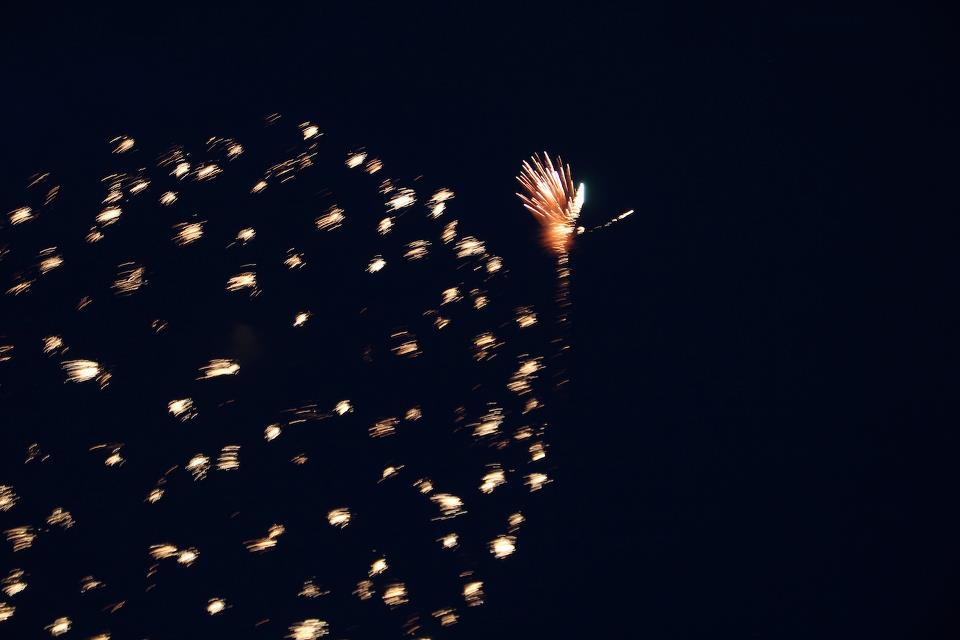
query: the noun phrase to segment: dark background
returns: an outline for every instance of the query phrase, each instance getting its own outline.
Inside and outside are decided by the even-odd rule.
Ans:
[[[955,637],[960,629],[956,505],[955,345],[953,315],[956,193],[955,20],[944,12],[906,6],[865,11],[672,9],[472,4],[334,7],[272,3],[252,9],[203,6],[6,10],[2,26],[4,189],[20,190],[24,176],[52,164],[67,167],[120,131],[163,142],[231,134],[272,112],[297,114],[376,147],[413,176],[422,171],[476,206],[470,225],[541,265],[534,226],[515,201],[513,179],[521,159],[544,148],[571,160],[576,180],[588,183],[587,220],[598,223],[630,207],[636,215],[613,229],[584,237],[574,252],[570,419],[554,426],[551,442],[563,480],[554,484],[553,512],[532,526],[507,590],[460,636],[663,638]]]

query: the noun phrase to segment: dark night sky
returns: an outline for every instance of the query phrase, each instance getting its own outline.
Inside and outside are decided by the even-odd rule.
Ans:
[[[516,203],[513,179],[521,159],[542,148],[563,156],[589,188],[586,216],[598,223],[630,207],[636,215],[615,228],[583,238],[574,252],[570,414],[551,434],[559,477],[541,521],[532,523],[502,596],[459,637],[761,638],[954,637],[960,631],[955,398],[958,381],[952,315],[957,234],[955,194],[955,19],[913,8],[823,12],[800,8],[751,10],[571,7],[539,12],[521,2],[506,10],[474,2],[415,8],[351,2],[351,9],[272,3],[257,8],[155,7],[16,10],[1,21],[3,205],[38,168],[65,174],[120,131],[157,145],[249,130],[271,111],[314,120],[343,139],[372,146],[404,172],[451,185],[474,212],[468,223],[484,238],[545,271],[533,224]],[[586,509],[599,512],[594,521],[576,517]]]

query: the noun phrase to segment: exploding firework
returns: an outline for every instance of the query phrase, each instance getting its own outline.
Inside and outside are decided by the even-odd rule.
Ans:
[[[176,146],[155,158],[129,135],[113,138],[100,196],[75,205],[89,217],[74,237],[49,212],[60,191],[48,173],[33,179],[26,195],[7,203],[0,233],[0,299],[12,326],[0,342],[5,414],[22,446],[2,454],[0,496],[3,538],[21,567],[3,573],[0,621],[20,636],[156,637],[158,627],[196,628],[232,620],[249,631],[265,628],[272,637],[339,637],[359,624],[347,616],[358,599],[387,622],[399,616],[400,636],[439,637],[445,627],[464,625],[498,584],[483,572],[523,552],[520,511],[549,484],[544,406],[551,399],[542,371],[549,368],[532,293],[510,282],[505,260],[491,251],[497,240],[472,236],[469,221],[455,219],[460,201],[451,189],[389,175],[389,165],[363,148],[333,148],[318,124],[304,122],[289,129],[276,158],[255,144],[214,137],[194,148]],[[566,257],[584,195],[565,167],[546,158],[523,165],[524,204],[543,222],[549,248]],[[74,554],[71,538],[97,548],[75,560],[95,574],[80,579],[60,562],[44,562],[44,553]],[[301,598],[329,604],[323,618],[275,616]],[[131,508],[141,509],[146,539],[122,520]],[[47,486],[71,488],[36,505],[39,476]],[[251,581],[263,589],[256,602],[246,598],[238,585]],[[464,364],[451,370],[444,357],[459,352]],[[139,611],[136,621],[113,615],[123,609]],[[83,595],[80,601],[59,598],[66,588]],[[277,132],[284,121],[275,113],[266,124]],[[407,522],[425,544],[410,544]],[[317,166],[343,172],[343,184]]]
[[[556,168],[545,151],[542,160],[536,154],[528,161],[523,161],[521,173],[517,178],[525,193],[517,193],[527,210],[531,212],[542,226],[546,246],[560,255],[567,253],[576,230],[576,225],[585,197],[585,187],[582,183],[575,188],[569,165],[563,165],[562,160],[557,157]]]

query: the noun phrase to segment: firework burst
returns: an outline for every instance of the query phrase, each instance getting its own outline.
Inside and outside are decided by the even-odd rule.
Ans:
[[[420,638],[478,615],[452,606],[457,600],[474,609],[499,587],[482,573],[527,548],[521,509],[550,482],[546,438],[550,361],[527,290],[510,285],[507,263],[490,251],[495,240],[471,235],[469,220],[457,221],[453,190],[404,187],[385,162],[362,151],[332,150],[338,170],[354,174],[322,188],[308,171],[322,155],[320,126],[307,122],[287,128],[296,142],[279,141],[287,159],[264,158],[274,145],[266,138],[245,148],[232,139],[211,138],[202,150],[175,147],[146,167],[134,138],[116,137],[103,201],[76,201],[95,219],[72,240],[47,212],[57,186],[36,198],[31,192],[1,208],[0,247],[4,333],[0,338],[3,413],[27,449],[1,452],[0,516],[19,518],[0,525],[0,538],[24,565],[0,574],[0,590],[7,599],[37,598],[26,607],[0,602],[0,624],[16,615],[14,637],[72,634],[104,640],[120,607],[140,608],[137,637],[146,637],[159,615],[163,626],[230,623],[248,631],[262,627],[274,637],[321,638],[357,624],[337,611],[355,598],[378,607],[385,622],[400,614],[403,633]],[[523,165],[524,204],[540,219],[561,267],[565,263],[584,192],[574,188],[569,168],[544,156]],[[76,589],[77,576],[42,555],[78,534],[119,561],[80,580],[79,592],[117,593],[114,603],[61,601],[63,589]],[[330,620],[277,618],[269,612],[291,598],[329,600]],[[159,537],[144,539],[103,514],[103,503],[121,515],[131,494],[144,504],[141,517]],[[337,560],[308,573],[296,557],[315,536],[335,538]],[[394,535],[398,517],[420,517],[424,545]],[[69,441],[41,415],[61,405],[76,425]],[[267,596],[246,602],[234,576],[250,571]],[[297,499],[307,472],[331,479],[308,500]],[[39,504],[38,486],[85,488]],[[120,479],[139,473],[134,494],[114,489]],[[87,442],[77,435],[108,429],[118,437]],[[143,446],[141,424],[161,425]],[[84,627],[93,615],[103,632],[89,636]],[[197,533],[198,540],[177,538],[184,529]],[[447,574],[463,578],[452,593]],[[445,366],[448,351],[462,364]],[[372,444],[357,448],[353,433]],[[48,378],[41,396],[33,383]],[[348,549],[374,549],[352,558]],[[497,528],[476,523],[493,517]],[[311,556],[329,545],[310,546]],[[287,204],[309,202],[302,211]],[[330,428],[307,428],[325,420]]]
[[[542,159],[535,154],[530,160],[523,162],[521,172],[517,179],[526,193],[517,193],[526,209],[532,213],[543,227],[545,245],[559,255],[567,253],[576,230],[576,225],[585,197],[585,188],[583,184],[575,187],[569,165],[564,165],[558,156],[555,167],[548,154],[544,151]]]

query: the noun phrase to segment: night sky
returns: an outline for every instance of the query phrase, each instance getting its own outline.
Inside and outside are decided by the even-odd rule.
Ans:
[[[319,6],[269,3],[255,9],[194,6],[14,10],[2,19],[2,204],[4,214],[19,205],[30,175],[49,170],[64,185],[57,233],[88,228],[104,188],[97,182],[114,161],[108,141],[119,134],[134,136],[148,161],[175,144],[201,146],[211,136],[236,137],[261,166],[296,135],[296,122],[315,121],[335,150],[365,146],[408,183],[453,188],[458,220],[509,265],[502,311],[523,300],[540,311],[539,344],[548,345],[555,315],[553,257],[540,245],[537,225],[515,196],[520,161],[541,150],[562,156],[588,191],[582,219],[588,228],[632,208],[630,219],[577,238],[572,249],[566,388],[550,395],[550,484],[530,500],[517,553],[484,575],[487,602],[437,638],[949,638],[960,632],[957,483],[955,269],[955,108],[956,19],[915,8],[821,12],[803,8],[767,9],[493,5],[469,3]],[[251,406],[206,425],[208,437],[251,415],[266,424],[269,412],[364,377],[361,350],[408,304],[405,289],[372,286],[361,267],[315,294],[314,312],[333,298],[351,309],[370,307],[361,322],[328,307],[318,321],[339,339],[299,359],[287,327],[244,333],[295,292],[279,284],[252,308],[240,298],[190,296],[171,316],[235,314],[223,344],[261,374],[235,389]],[[102,424],[130,426],[123,439],[129,451],[152,449],[150,428],[137,429],[135,393],[116,382],[120,403],[45,380],[47,372],[23,364],[14,377],[0,371],[1,481],[25,496],[112,490],[137,507],[111,514],[129,530],[129,550],[145,567],[150,523],[141,519],[143,486],[114,486],[102,468],[67,485],[21,469],[26,444],[43,437],[86,458]],[[254,629],[231,610],[219,618],[174,612],[175,593],[118,615],[114,638],[282,637],[303,605],[248,581],[236,586],[235,602],[267,601],[274,627]],[[473,365],[424,354],[414,376],[387,369],[392,391],[369,392],[368,407],[429,385],[439,412]],[[46,602],[80,602],[38,579],[11,601],[18,613],[0,626],[0,637],[46,637],[41,628],[63,612]],[[39,301],[28,316],[17,299],[0,300],[0,343],[67,312]],[[310,492],[285,470],[280,493],[264,497],[253,486],[221,491],[240,506],[247,495],[292,511]],[[373,616],[358,627],[335,626],[331,638],[403,637],[393,621]],[[296,225],[279,213],[254,225],[277,252]],[[21,564],[36,576],[53,569],[2,542],[0,575]],[[238,229],[257,213],[223,190],[202,205],[229,209]],[[441,459],[452,443],[427,438],[407,443],[408,458]],[[123,237],[167,236],[172,220],[130,222]],[[217,354],[193,355],[207,340],[199,331],[173,351],[192,367]],[[308,266],[336,271],[355,241],[347,240]],[[175,370],[152,372],[156,385],[141,399],[165,403]],[[315,194],[299,183],[270,206],[292,211]],[[313,557],[295,538],[272,578]],[[311,358],[357,360],[357,370],[313,372]],[[408,281],[439,293],[447,273],[441,265]],[[76,280],[101,272],[106,283],[119,258],[72,269]],[[264,116],[283,113],[287,139],[265,132]],[[205,268],[205,257],[194,253],[172,266],[177,274]],[[147,338],[111,325],[99,330],[131,345]],[[318,178],[335,192],[352,190],[320,165]],[[143,290],[158,301],[175,294],[160,279]],[[161,264],[175,254],[171,246],[134,258]],[[228,267],[217,263],[208,277],[221,290]],[[21,524],[17,506],[0,517],[3,528]],[[203,533],[210,546],[234,531],[211,528]],[[357,622],[368,614],[347,608],[335,614]],[[185,518],[203,510],[196,505],[173,513]],[[337,538],[321,537],[309,544],[336,546]],[[223,212],[205,214],[214,229]],[[310,478],[326,489],[332,478]]]

